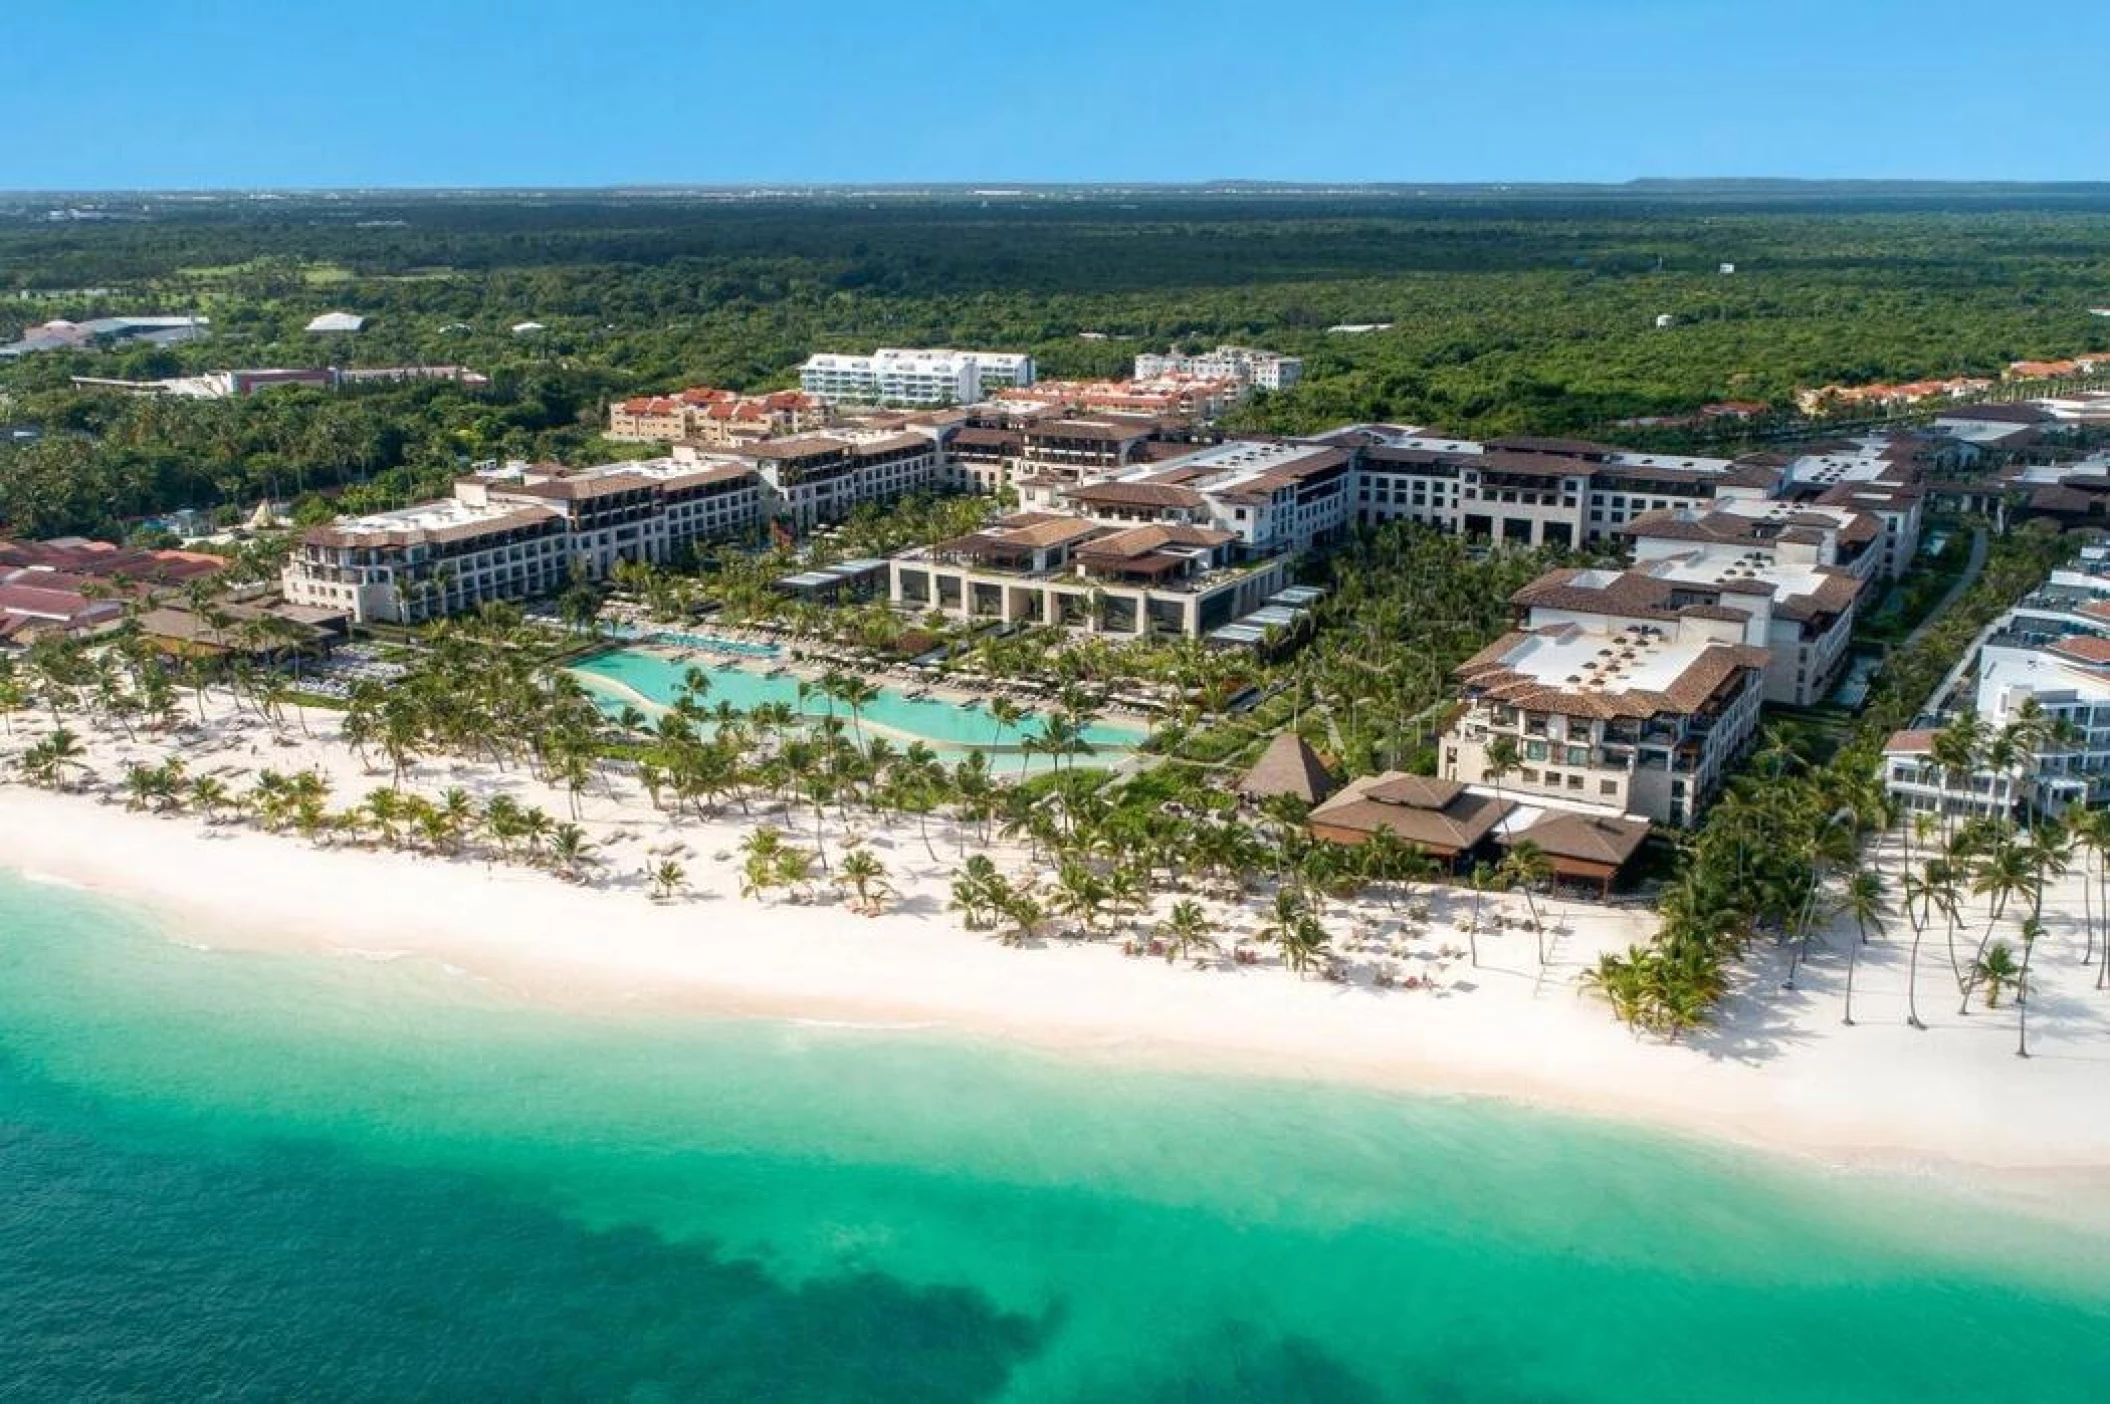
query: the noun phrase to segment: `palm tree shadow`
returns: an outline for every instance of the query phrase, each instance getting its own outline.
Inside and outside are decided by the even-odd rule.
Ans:
[[[1810,1033],[1797,1025],[1796,1014],[1815,1004],[1816,995],[1808,989],[1782,990],[1763,977],[1747,978],[1718,1005],[1714,1021],[1691,1032],[1684,1040],[1687,1046],[1715,1060],[1759,1066],[1810,1040]]]

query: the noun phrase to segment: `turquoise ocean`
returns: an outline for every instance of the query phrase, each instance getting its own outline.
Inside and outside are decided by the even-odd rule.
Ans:
[[[1398,1098],[1297,1082],[1107,1068],[922,1032],[534,1006],[435,962],[211,949],[211,933],[169,933],[140,911],[0,875],[0,1398],[1107,1401],[2103,1400],[2110,1397],[2110,1243],[1908,1177],[1840,1172],[1478,1101]]]

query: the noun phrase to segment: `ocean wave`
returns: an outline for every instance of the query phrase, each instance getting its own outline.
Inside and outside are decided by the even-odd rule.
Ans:
[[[71,879],[55,874],[34,870],[25,870],[20,873],[21,879],[27,883],[76,891],[88,891],[86,885]]]
[[[842,1030],[890,1032],[927,1030],[942,1027],[940,1023],[932,1021],[914,1022],[869,1022],[807,1018],[793,1018],[786,1021],[790,1026]]]

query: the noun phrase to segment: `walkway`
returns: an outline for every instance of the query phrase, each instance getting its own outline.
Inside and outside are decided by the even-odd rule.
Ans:
[[[1964,571],[1931,612],[1899,646],[1904,649],[1910,649],[1939,622],[1950,607],[1979,577],[1989,555],[1989,537],[1984,527],[1976,527],[1974,531],[1971,553]]]

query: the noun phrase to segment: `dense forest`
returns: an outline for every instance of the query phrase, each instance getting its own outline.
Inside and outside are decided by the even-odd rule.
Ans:
[[[0,204],[0,340],[49,318],[192,310],[213,318],[214,336],[182,347],[39,355],[0,365],[0,420],[45,430],[42,443],[0,447],[0,514],[32,530],[107,528],[144,512],[362,483],[375,501],[429,488],[464,461],[508,452],[565,457],[598,451],[593,432],[608,397],[702,381],[746,389],[788,384],[810,351],[949,343],[1035,351],[1046,375],[1118,374],[1139,348],[1249,341],[1305,356],[1307,383],[1244,409],[1239,427],[1295,432],[1352,419],[1405,419],[1459,432],[1608,432],[1615,422],[1730,398],[1781,403],[1807,383],[1996,372],[2013,358],[2070,355],[2110,345],[2110,246],[2110,193],[2100,189],[1680,189],[1639,186],[1612,191],[1112,192],[937,193],[742,199],[675,194],[14,199]],[[390,387],[343,394],[281,389],[240,404],[167,405],[73,390],[71,375],[154,376],[235,367],[343,363],[465,363],[494,376],[490,388]],[[370,328],[349,342],[305,335],[308,318],[338,308],[368,315]],[[1361,335],[1328,331],[1342,323],[1394,325]]]

